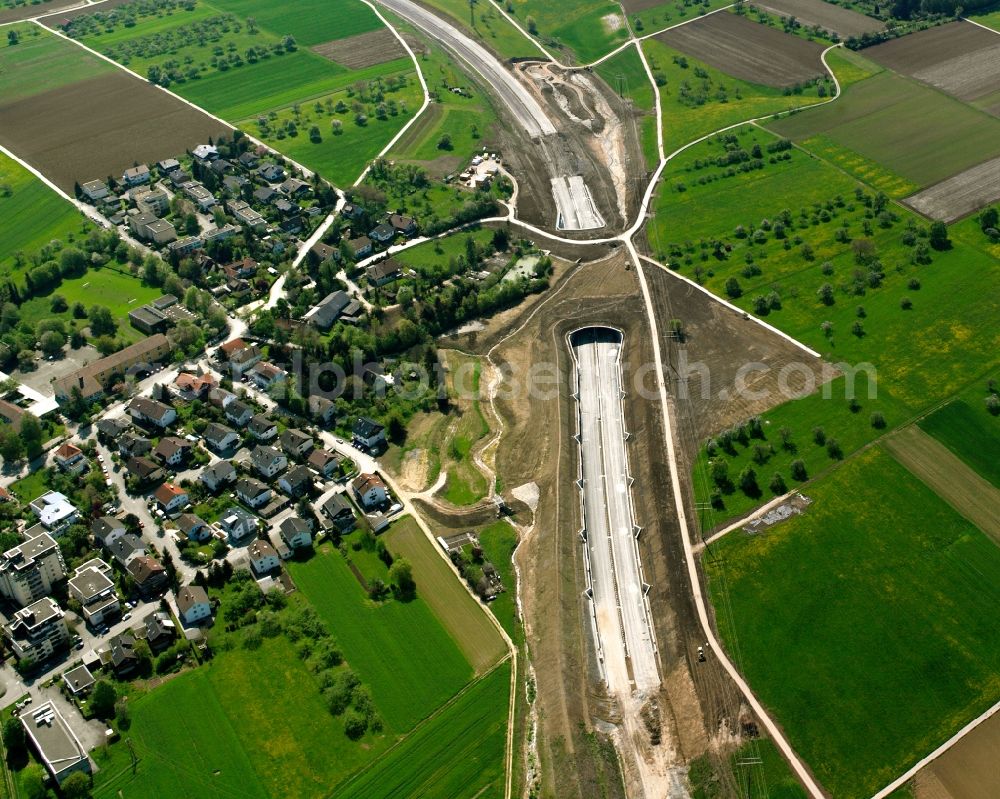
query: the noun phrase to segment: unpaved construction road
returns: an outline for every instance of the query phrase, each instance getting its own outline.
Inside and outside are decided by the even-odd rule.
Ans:
[[[426,10],[410,0],[378,0],[378,2],[438,41],[455,54],[485,80],[497,93],[507,109],[532,138],[556,134],[556,128],[538,102],[512,74],[488,51],[442,18]]]

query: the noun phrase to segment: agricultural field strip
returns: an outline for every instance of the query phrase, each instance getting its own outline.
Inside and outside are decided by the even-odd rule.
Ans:
[[[885,439],[883,445],[895,459],[1000,546],[1000,490],[978,474],[942,443],[915,425],[911,425]]]
[[[951,223],[1000,198],[1000,157],[996,157],[952,176],[904,199],[902,203],[930,218]]]

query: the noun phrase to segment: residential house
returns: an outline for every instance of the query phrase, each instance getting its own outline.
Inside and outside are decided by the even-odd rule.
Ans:
[[[278,186],[279,190],[290,197],[302,197],[310,193],[311,189],[309,184],[299,179],[293,177],[289,177]]]
[[[312,471],[305,466],[300,464],[295,466],[277,480],[280,489],[290,496],[294,498],[302,497],[308,493],[312,485],[314,478]]]
[[[396,235],[395,229],[388,223],[381,223],[369,232],[368,236],[371,241],[378,244],[383,245],[391,243],[394,239]]]
[[[259,162],[259,158],[256,153],[250,151],[246,151],[239,156],[238,161],[241,166],[247,169],[255,169]]]
[[[197,375],[182,371],[175,380],[173,386],[176,393],[184,399],[189,400],[205,398],[209,392],[217,386],[216,378],[210,373],[203,375]]]
[[[190,540],[198,542],[204,541],[211,537],[211,530],[208,524],[196,514],[190,513],[183,513],[178,518],[177,523],[178,531]]]
[[[328,426],[332,424],[336,416],[336,407],[334,402],[328,398],[317,395],[311,395],[308,400],[308,411],[311,418],[321,424]]]
[[[72,695],[79,698],[85,697],[93,687],[96,681],[92,673],[85,665],[82,664],[65,672],[62,677],[63,682]]]
[[[247,371],[247,376],[262,390],[268,390],[277,385],[284,382],[288,378],[288,373],[279,367],[269,362],[261,361]]]
[[[202,237],[206,243],[212,242],[223,241],[232,238],[240,233],[240,228],[232,224],[228,223],[220,227],[215,227],[203,232]]]
[[[388,222],[396,232],[403,235],[408,238],[414,236],[417,232],[417,225],[415,220],[408,216],[397,214],[390,214],[388,218]]]
[[[19,606],[24,607],[51,593],[54,585],[66,577],[66,566],[60,547],[50,535],[43,533],[4,552],[0,560],[0,594]]]
[[[169,613],[159,611],[148,614],[143,620],[143,631],[145,635],[145,639],[152,652],[158,652],[164,649],[172,643],[176,636],[175,625]]]
[[[103,561],[95,558],[86,562],[76,569],[73,576],[68,582],[69,596],[80,603],[85,621],[93,628],[98,628],[117,617],[121,611],[121,605],[114,582],[111,578],[111,567]]]
[[[88,754],[79,739],[53,702],[49,701],[30,709],[26,709],[20,716],[21,723],[32,748],[56,784],[60,785],[72,774],[79,771],[90,775],[92,768]]]
[[[364,209],[357,205],[352,203],[345,203],[341,212],[342,216],[347,219],[359,219],[365,214]]]
[[[240,224],[244,225],[257,232],[263,231],[267,225],[266,219],[246,202],[242,200],[231,200],[227,205],[230,213]]]
[[[133,558],[147,554],[145,545],[141,538],[131,533],[126,533],[126,535],[114,540],[107,548],[108,552],[118,561],[124,569]]]
[[[103,418],[97,421],[96,426],[99,440],[109,446],[117,444],[121,436],[128,432],[131,426],[131,422],[127,418],[121,417]]]
[[[356,261],[361,260],[373,254],[374,250],[372,240],[368,237],[363,235],[352,238],[346,240],[346,244],[349,250]]]
[[[85,198],[93,203],[108,196],[110,192],[106,183],[101,180],[92,180],[86,182],[81,185],[81,191]]]
[[[92,521],[90,529],[96,543],[100,547],[108,546],[116,539],[125,535],[127,531],[125,524],[119,519],[108,516],[104,516]]]
[[[337,290],[329,294],[309,311],[303,318],[318,329],[324,331],[329,330],[351,302],[350,296],[344,290]]]
[[[117,442],[119,454],[124,458],[138,457],[150,452],[152,448],[152,442],[150,439],[140,435],[135,432],[129,431],[120,436]]]
[[[234,167],[232,163],[227,160],[222,158],[218,158],[212,162],[211,167],[212,172],[221,177],[231,171]]]
[[[218,453],[229,452],[238,446],[240,442],[240,438],[236,431],[229,427],[218,423],[210,423],[206,427],[202,435],[207,446],[212,450]]]
[[[29,657],[36,662],[44,661],[57,651],[66,647],[69,641],[69,636],[63,612],[54,600],[46,596],[15,612],[3,626],[3,634],[8,645],[19,661]]]
[[[344,494],[336,492],[322,506],[322,512],[339,532],[346,533],[354,529],[356,521],[354,510]]]
[[[154,365],[162,361],[170,355],[172,348],[165,335],[159,334],[144,339],[118,352],[90,363],[78,370],[52,382],[56,399],[61,402],[67,401],[77,390],[85,401],[94,399],[103,394],[105,385],[113,378],[120,378],[132,367],[140,365],[146,366],[150,372]]]
[[[196,181],[192,181],[181,187],[183,192],[204,212],[209,210],[217,204],[217,201],[213,194],[200,183]]]
[[[400,267],[398,263],[390,258],[371,265],[366,270],[366,275],[370,284],[380,287],[396,280],[400,277],[401,273]]]
[[[168,244],[168,250],[179,257],[183,257],[195,252],[203,247],[203,242],[200,237],[191,235],[177,240]]]
[[[256,535],[259,521],[256,516],[242,508],[234,505],[223,512],[217,524],[218,529],[226,534],[231,544],[236,544],[250,536]]]
[[[203,470],[199,477],[201,481],[210,491],[215,492],[225,486],[235,483],[237,479],[237,472],[234,466],[228,461],[223,460],[212,465]]]
[[[261,441],[270,441],[277,437],[278,431],[277,424],[268,416],[262,413],[252,417],[248,426],[249,431],[254,438]]]
[[[159,428],[164,429],[174,423],[177,417],[176,411],[170,406],[156,400],[141,396],[133,399],[129,405],[129,414],[137,421],[152,424]]]
[[[262,576],[280,568],[280,560],[274,547],[267,541],[260,539],[256,539],[248,546],[247,551],[253,571],[258,575]]]
[[[361,473],[351,482],[352,491],[364,510],[371,510],[377,508],[386,501],[388,496],[387,489],[384,482],[377,474]]]
[[[165,474],[158,464],[147,457],[141,456],[130,458],[126,463],[126,470],[131,477],[135,479],[140,487],[151,485],[160,482],[165,479]]]
[[[169,514],[179,511],[189,504],[189,496],[187,492],[178,486],[168,482],[164,482],[154,491],[154,496],[164,513]]]
[[[279,560],[287,560],[292,556],[293,552],[282,539],[278,530],[275,528],[268,532],[267,540],[276,552]]]
[[[66,442],[59,447],[54,453],[54,457],[57,464],[62,471],[77,474],[84,470],[87,465],[87,460],[80,448],[70,442]]]
[[[231,175],[224,176],[222,183],[225,190],[232,195],[237,197],[242,196],[243,189],[251,183],[244,175]]]
[[[272,446],[256,446],[251,454],[251,462],[255,471],[266,479],[270,479],[287,468],[288,460],[282,452]]]
[[[139,185],[149,183],[151,175],[148,165],[141,164],[126,170],[122,176],[122,182],[130,187]]]
[[[204,165],[218,158],[219,154],[217,147],[210,144],[200,144],[192,150],[192,156]]]
[[[164,436],[159,442],[153,453],[154,457],[164,465],[176,467],[184,463],[194,447],[193,443],[186,439],[174,436]]]
[[[64,494],[56,491],[50,491],[31,502],[29,506],[43,526],[54,535],[59,535],[70,525],[78,519],[78,512],[76,508]]]
[[[359,417],[354,423],[352,430],[352,439],[355,444],[363,447],[370,451],[375,451],[380,449],[385,446],[386,442],[385,433],[385,428],[376,422],[366,417]]]
[[[260,481],[253,478],[242,478],[237,481],[235,493],[240,500],[252,508],[258,508],[268,502],[272,495],[271,489],[266,485]]]
[[[275,198],[279,196],[277,191],[269,186],[256,189],[253,193],[254,200],[262,204],[271,204]]]
[[[175,190],[192,181],[192,177],[190,173],[183,169],[179,168],[180,169],[172,170],[168,175],[168,179]]]
[[[158,161],[157,166],[162,176],[166,176],[170,173],[180,168],[180,163],[177,159],[171,158]]]
[[[342,460],[340,456],[334,452],[324,449],[316,449],[310,455],[307,462],[308,466],[313,469],[316,473],[327,479],[332,478],[339,470]]]
[[[258,167],[257,172],[259,176],[269,183],[281,183],[285,178],[286,174],[284,168],[278,165],[269,162]]]
[[[240,400],[234,400],[226,407],[224,412],[227,419],[239,428],[246,428],[249,424],[254,415],[253,408]]]
[[[110,667],[117,677],[121,678],[131,673],[138,667],[140,659],[135,650],[135,639],[130,633],[121,633],[109,639],[108,644],[109,648],[106,656],[107,660],[106,665]]]
[[[139,212],[143,214],[151,213],[159,217],[165,216],[170,210],[170,199],[166,192],[158,188],[144,190],[135,190],[138,192],[133,195],[133,199]]]
[[[167,588],[168,576],[164,567],[159,561],[148,555],[141,555],[130,560],[126,567],[126,571],[133,580],[141,596],[147,599],[161,593]]]
[[[307,548],[312,545],[312,523],[297,517],[289,517],[282,521],[279,527],[280,537],[290,549],[295,550]]]
[[[288,428],[280,435],[279,439],[281,447],[285,453],[292,457],[301,458],[305,456],[313,449],[314,445],[312,436],[300,430],[292,428]]]
[[[230,359],[229,364],[234,380],[238,379],[250,369],[262,360],[263,354],[260,348],[255,345],[250,345],[233,353]]]
[[[181,587],[177,594],[176,603],[180,620],[186,625],[194,625],[211,618],[211,607],[207,593],[202,587],[195,585]]]

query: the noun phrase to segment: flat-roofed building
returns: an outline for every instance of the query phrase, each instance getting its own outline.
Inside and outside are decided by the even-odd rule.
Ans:
[[[44,532],[17,546],[5,551],[0,559],[0,593],[22,608],[51,593],[53,585],[66,577],[66,568],[62,553],[56,541],[48,533]]]
[[[89,774],[92,770],[90,761],[85,749],[62,715],[52,702],[47,702],[28,712],[24,712],[20,718],[28,738],[46,769],[60,786],[70,774],[79,771]]]
[[[69,637],[62,610],[50,596],[43,598],[17,611],[3,627],[4,637],[11,649],[19,660],[29,658],[37,662],[43,661],[49,657],[58,649],[68,645]]]

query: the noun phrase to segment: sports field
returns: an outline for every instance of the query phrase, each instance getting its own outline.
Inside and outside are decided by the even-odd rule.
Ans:
[[[1000,153],[1000,120],[920,83],[886,71],[847,87],[838,102],[768,123],[770,130],[808,146],[813,137],[821,136],[884,167],[919,187],[927,186]]]
[[[345,659],[371,691],[388,729],[399,734],[408,731],[456,694],[472,677],[472,667],[423,598],[425,591],[433,590],[429,585],[424,590],[418,581],[416,598],[408,602],[392,600],[378,605],[372,603],[338,551],[329,546],[320,546],[310,561],[289,563],[289,569],[296,584],[320,615],[343,650]]]
[[[985,406],[985,396],[981,385],[975,385],[957,399],[919,420],[918,424],[921,429],[939,441],[979,475],[996,487],[1000,489],[1000,419],[989,414]]]
[[[105,761],[101,753],[94,755],[101,770],[95,775],[95,798],[142,799],[171,796],[275,798],[307,798],[326,794],[332,786],[385,750],[389,739],[368,734],[358,743],[344,736],[342,721],[329,714],[314,679],[285,638],[265,639],[261,648],[251,651],[240,648],[220,653],[207,664],[179,676],[130,702],[131,726],[128,733],[139,761],[134,775],[126,746],[113,746],[113,759]]]
[[[427,799],[498,799],[504,795],[504,752],[510,683],[510,664],[504,663],[470,686],[453,702],[418,728],[400,744],[386,753],[366,771],[336,791],[337,799],[395,799],[399,797],[423,797]]]
[[[1000,549],[879,447],[858,456],[810,489],[813,503],[805,513],[754,537],[734,532],[714,546],[704,560],[722,639],[765,705],[772,711],[793,745],[833,797],[870,796],[1000,698],[1000,645],[995,635],[995,611],[1000,598]]]
[[[29,257],[55,238],[67,244],[71,236],[80,235],[91,227],[78,210],[15,161],[0,153],[0,275],[14,277],[19,282],[15,256],[18,251]]]
[[[482,673],[504,656],[507,650],[502,639],[485,611],[469,593],[413,519],[408,517],[395,523],[385,535],[388,548],[396,556],[405,558],[411,563],[418,594],[436,615],[477,671]]]

